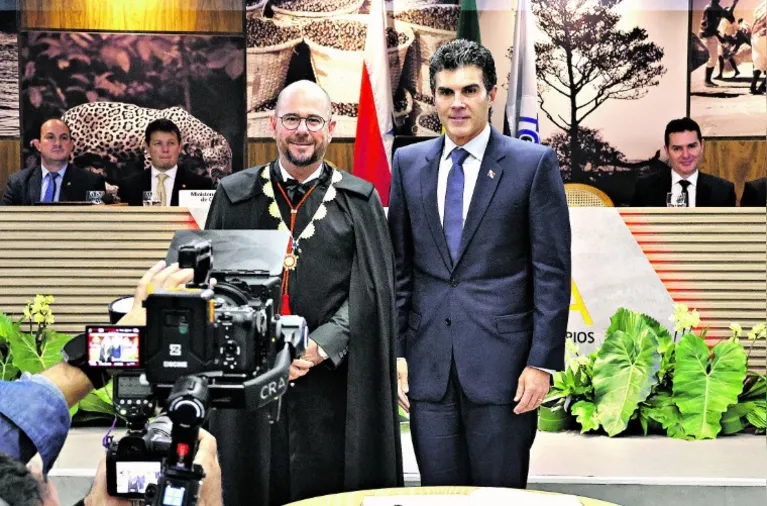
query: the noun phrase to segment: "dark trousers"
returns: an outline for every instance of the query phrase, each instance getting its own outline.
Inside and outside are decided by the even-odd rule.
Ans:
[[[280,421],[272,426],[271,440],[270,493],[269,505],[276,506],[305,499],[344,491],[346,390],[346,368],[345,364],[338,370],[331,370],[321,365],[312,369],[308,375],[297,380],[283,398]]]
[[[423,486],[462,485],[520,488],[526,488],[529,467],[530,451],[537,430],[537,410],[518,415],[513,412],[514,405],[481,405],[472,402],[463,394],[453,362],[445,396],[438,402],[411,400],[411,433]]]

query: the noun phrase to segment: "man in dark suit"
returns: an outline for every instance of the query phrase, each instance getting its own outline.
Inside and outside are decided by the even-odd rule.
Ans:
[[[423,485],[466,485],[526,487],[530,453],[537,426],[537,410],[549,390],[550,374],[564,367],[564,349],[570,301],[571,273],[569,215],[558,163],[552,149],[504,136],[488,124],[489,111],[497,92],[495,64],[489,51],[476,43],[458,39],[440,47],[430,61],[430,80],[438,114],[447,134],[435,139],[400,148],[394,156],[388,218],[395,252],[398,323],[398,373],[401,405],[411,411],[411,432]]]
[[[767,206],[767,178],[762,178],[745,183],[740,203],[740,207],[761,207],[763,208]]]
[[[637,179],[631,205],[637,207],[734,207],[736,203],[734,184],[721,178],[701,172],[698,168],[698,164],[703,154],[704,146],[699,125],[691,118],[673,119],[666,127],[664,138],[665,142],[664,148],[668,157],[670,169],[643,176]],[[668,193],[674,205],[668,204]]]
[[[131,205],[143,206],[143,192],[152,191],[163,206],[178,206],[178,195],[180,190],[208,190],[213,188],[210,179],[195,174],[178,166],[178,159],[182,150],[181,133],[179,129],[170,119],[158,119],[149,123],[145,131],[145,139],[147,150],[151,159],[151,168],[128,178],[120,184],[119,196],[123,202],[127,202]]]
[[[30,205],[40,202],[61,202],[86,201],[87,191],[105,191],[105,179],[101,176],[68,163],[74,144],[68,127],[61,119],[49,119],[42,124],[39,139],[34,139],[31,144],[40,152],[40,166],[25,169],[11,175],[6,185],[0,205]]]

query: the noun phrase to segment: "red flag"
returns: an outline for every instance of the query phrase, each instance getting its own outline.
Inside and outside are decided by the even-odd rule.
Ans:
[[[391,178],[391,152],[393,141],[393,104],[386,39],[386,13],[383,0],[372,0],[370,10],[362,72],[357,124],[353,174],[374,183],[384,206],[388,205],[389,190]]]

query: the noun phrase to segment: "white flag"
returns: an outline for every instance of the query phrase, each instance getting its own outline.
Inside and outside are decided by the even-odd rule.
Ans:
[[[538,115],[538,106],[535,61],[535,50],[533,38],[533,15],[531,9],[531,0],[519,0],[516,16],[513,51],[506,109],[506,125],[505,134],[535,143],[540,143]]]

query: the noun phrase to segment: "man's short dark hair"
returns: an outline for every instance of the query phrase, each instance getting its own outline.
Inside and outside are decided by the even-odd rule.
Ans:
[[[441,46],[432,56],[429,63],[430,85],[433,94],[436,88],[436,74],[443,70],[455,70],[462,67],[475,66],[482,70],[484,86],[488,92],[497,84],[497,75],[494,60],[490,51],[476,42],[463,39],[456,39]]]
[[[151,136],[154,132],[162,132],[175,134],[180,145],[181,142],[181,133],[177,125],[168,119],[162,118],[153,121],[148,124],[145,131],[145,140],[147,144],[149,144]]]
[[[697,133],[698,140],[702,141],[702,136],[700,127],[697,122],[688,117],[677,119],[675,119],[669,122],[666,127],[664,137],[665,146],[669,147],[670,135],[674,133],[679,133],[687,131],[693,131]]]
[[[10,506],[42,506],[44,499],[44,495],[43,486],[33,474],[27,469],[23,463],[1,452],[0,453],[0,498]]]

